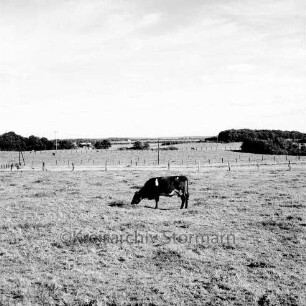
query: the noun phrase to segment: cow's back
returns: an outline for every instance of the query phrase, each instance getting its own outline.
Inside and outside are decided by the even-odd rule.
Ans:
[[[170,193],[174,190],[182,190],[182,192],[185,188],[185,184],[187,180],[187,177],[183,176],[169,176],[165,177],[160,177],[158,178],[160,186],[160,190],[162,194],[165,194]]]

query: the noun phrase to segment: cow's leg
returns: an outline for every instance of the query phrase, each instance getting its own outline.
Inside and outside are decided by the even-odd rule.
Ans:
[[[185,197],[183,194],[181,197],[182,203],[180,209],[183,209],[184,207],[185,201]]]
[[[187,193],[185,197],[185,208],[187,209],[188,208],[188,204],[189,194]]]
[[[158,207],[158,205],[159,197],[157,197],[159,196],[155,197],[155,200],[156,204],[155,209],[159,208]]]

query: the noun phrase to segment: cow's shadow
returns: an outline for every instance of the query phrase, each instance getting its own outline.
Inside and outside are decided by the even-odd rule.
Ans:
[[[132,205],[129,203],[124,202],[119,200],[120,201],[114,201],[110,202],[106,205],[110,206],[108,207],[119,208],[131,209],[135,208],[134,205]]]
[[[117,203],[116,202],[108,204],[108,206],[113,207],[123,207],[127,205],[128,204],[121,203]]]
[[[159,206],[156,210],[172,210],[175,208],[171,209],[173,208],[161,208]],[[155,207],[150,206],[146,205],[143,207],[155,210],[155,208]]]

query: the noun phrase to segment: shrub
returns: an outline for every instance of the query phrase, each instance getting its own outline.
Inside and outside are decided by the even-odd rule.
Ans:
[[[149,143],[147,142],[136,141],[135,143],[134,141],[133,147],[130,149],[137,150],[146,150],[150,149]]]
[[[178,141],[165,141],[161,143],[161,146],[165,146],[177,144],[178,144],[182,143]]]
[[[169,147],[164,147],[159,150],[161,150],[165,151],[166,150],[178,150],[178,148],[174,146],[167,146]]]

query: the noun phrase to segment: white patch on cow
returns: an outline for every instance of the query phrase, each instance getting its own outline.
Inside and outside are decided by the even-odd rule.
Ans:
[[[168,196],[175,196],[173,195],[181,196],[181,194],[182,196],[181,191],[174,189],[171,193],[170,192]]]
[[[155,184],[157,187],[159,185],[158,180],[156,177]]]
[[[177,193],[176,192],[174,189],[169,195],[170,196],[172,196]]]
[[[179,177],[177,177],[177,180],[179,180]]]

